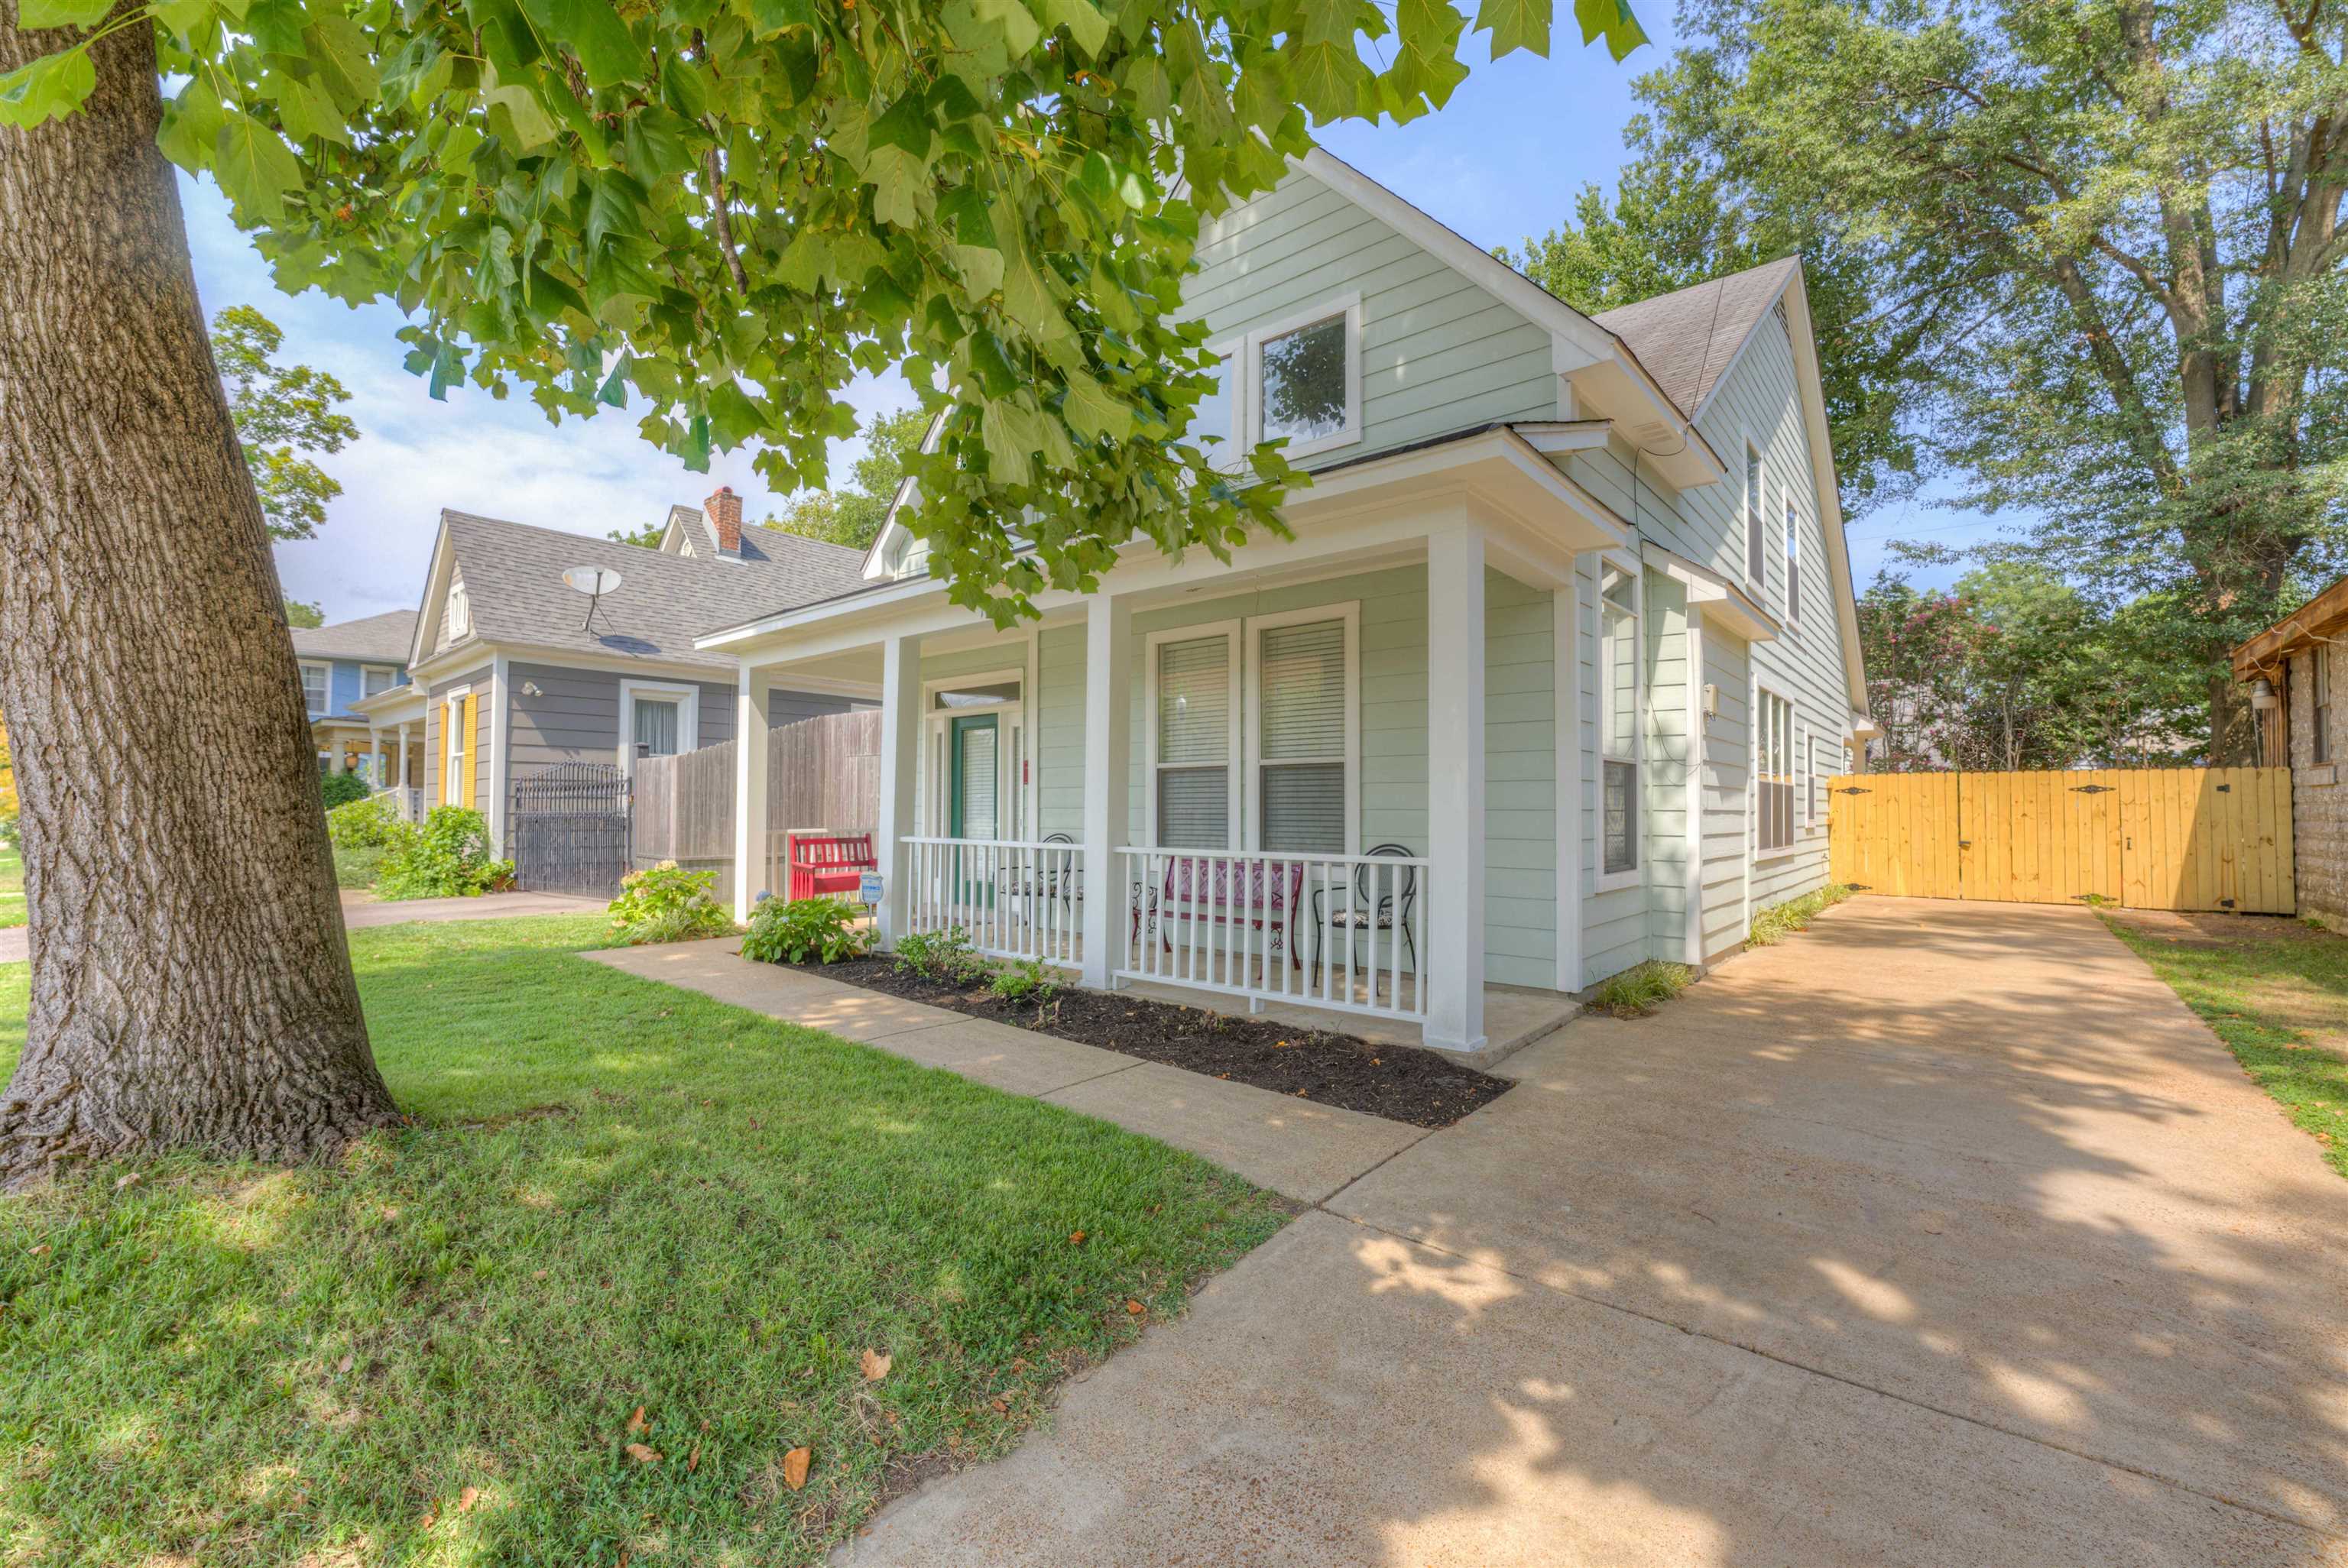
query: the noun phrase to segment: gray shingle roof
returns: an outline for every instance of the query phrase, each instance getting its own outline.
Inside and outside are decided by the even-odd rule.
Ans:
[[[810,586],[809,599],[829,597],[861,585],[866,552],[815,540],[746,521],[742,531],[741,559],[787,568],[798,573]],[[671,507],[671,522],[684,526],[696,556],[710,559],[719,554],[715,535],[704,509],[681,506]]]
[[[333,657],[407,661],[418,613],[413,610],[402,610],[317,628],[294,629],[292,634],[294,650],[300,655],[316,658]]]
[[[692,640],[704,631],[838,592],[843,580],[861,583],[860,553],[757,528],[761,548],[740,559],[691,558],[601,538],[445,509],[441,515],[467,594],[475,638],[490,642],[528,644],[733,671],[734,660],[695,651]],[[621,574],[621,587],[596,604],[593,629],[582,630],[590,601],[562,581],[564,569],[582,565],[613,569]]]
[[[1690,418],[1697,415],[1735,353],[1775,302],[1798,267],[1798,258],[1788,257],[1749,270],[1599,313],[1591,319],[1623,341],[1669,398]]]

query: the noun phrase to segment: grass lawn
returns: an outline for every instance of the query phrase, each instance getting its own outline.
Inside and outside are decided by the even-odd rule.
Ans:
[[[377,1058],[414,1127],[369,1142],[337,1167],[280,1171],[175,1159],[0,1204],[0,1555],[7,1563],[800,1563],[854,1530],[883,1495],[937,1468],[1004,1452],[1066,1371],[1120,1345],[1282,1224],[1282,1203],[1193,1157],[1115,1128],[573,958],[603,936],[600,916],[389,927],[350,933]],[[21,1050],[26,967],[0,966],[0,1071]],[[884,1376],[867,1379],[865,1351],[891,1358]],[[801,1490],[787,1456],[812,1450]]]
[[[0,845],[0,928],[21,927],[27,922],[22,857],[17,850]]]
[[[2315,1137],[2333,1168],[2348,1177],[2348,939],[2310,924],[2282,918],[2219,915],[2180,915],[2106,910],[2104,920],[2205,1020],[2296,1125]]]

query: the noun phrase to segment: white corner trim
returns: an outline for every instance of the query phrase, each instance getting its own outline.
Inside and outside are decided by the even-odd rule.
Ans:
[[[1684,933],[1684,962],[1700,969],[1705,963],[1704,895],[1704,779],[1707,738],[1702,692],[1705,685],[1702,620],[1691,616],[1685,628],[1687,671],[1685,682],[1686,733],[1684,825],[1685,845]]]
[[[1551,591],[1553,621],[1554,782],[1557,910],[1556,920],[1555,986],[1560,991],[1579,990],[1581,983],[1581,937],[1585,910],[1581,892],[1584,779],[1580,718],[1579,620],[1581,579],[1578,569],[1567,585]]]
[[[492,796],[485,815],[491,844],[499,858],[505,857],[504,806],[510,786],[510,751],[508,743],[510,685],[505,657],[500,653],[493,658],[491,669],[490,702],[489,779]]]

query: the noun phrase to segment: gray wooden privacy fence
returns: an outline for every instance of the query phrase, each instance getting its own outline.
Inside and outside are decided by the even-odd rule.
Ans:
[[[808,719],[775,729],[768,735],[769,798],[767,886],[779,896],[785,889],[785,834],[790,831],[869,832],[877,825],[881,716],[876,709]],[[633,859],[639,868],[670,859],[692,868],[720,870],[720,895],[728,893],[735,846],[736,741],[674,756],[640,759],[635,765],[633,802]]]

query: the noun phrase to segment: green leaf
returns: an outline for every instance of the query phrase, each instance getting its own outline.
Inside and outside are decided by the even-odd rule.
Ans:
[[[924,92],[916,87],[904,93],[870,126],[867,143],[871,149],[899,148],[918,160],[927,161],[934,137]]]
[[[445,400],[448,387],[461,383],[465,373],[462,354],[454,343],[444,341],[438,344],[437,351],[433,355],[427,388],[429,396],[435,400]]]
[[[493,112],[502,109],[513,140],[523,152],[532,151],[553,140],[557,128],[529,87],[518,82],[494,87],[483,96]]]
[[[876,149],[868,159],[867,173],[874,190],[874,214],[876,220],[906,229],[914,229],[921,225],[921,198],[927,187],[927,169],[922,159],[895,147]]]
[[[1109,24],[1088,0],[1043,0],[1044,24],[1049,27],[1066,27],[1072,38],[1087,56],[1097,58],[1108,36]]]
[[[649,61],[648,52],[637,43],[610,0],[552,0],[552,13],[561,39],[576,56],[592,87],[602,88],[642,77]]]
[[[1004,483],[1021,487],[1034,481],[1033,454],[1042,445],[1032,416],[1011,397],[991,397],[983,408],[980,424],[981,436],[990,462],[991,475]]]
[[[763,41],[788,27],[811,27],[814,20],[810,0],[751,0],[750,12],[757,36]]]
[[[208,73],[201,73],[193,77],[166,108],[164,122],[158,138],[159,147],[172,162],[193,174],[209,167],[223,121],[223,110]]]
[[[372,56],[366,35],[348,15],[332,8],[322,9],[314,17],[304,37],[313,45],[313,57],[340,79],[338,84],[354,103],[376,97],[380,92],[383,78]]]
[[[1490,32],[1489,56],[1496,61],[1516,49],[1524,48],[1546,58],[1553,15],[1550,0],[1481,0],[1475,26]]]
[[[601,405],[615,408],[623,408],[626,405],[631,357],[623,351],[614,358],[609,372],[597,394],[596,401]]]
[[[971,10],[975,18],[995,33],[1014,58],[1027,54],[1041,36],[1041,29],[1035,17],[1020,0],[971,0]]]
[[[96,26],[113,8],[113,0],[20,0],[17,26],[24,30]]]
[[[1041,342],[1066,335],[1071,330],[1055,301],[1046,281],[1035,264],[1023,254],[1008,258],[1003,287],[1004,313]]]
[[[1129,405],[1111,395],[1092,375],[1081,370],[1067,373],[1068,392],[1064,412],[1068,423],[1089,439],[1105,436],[1122,441],[1131,434],[1133,412]]]
[[[1634,50],[1651,41],[1633,14],[1628,0],[1576,0],[1575,15],[1581,26],[1585,46],[1603,37],[1614,60],[1620,62]]]
[[[304,183],[300,162],[275,132],[248,115],[239,114],[226,119],[217,138],[211,168],[216,179],[242,217],[262,222],[276,217],[279,199]]]
[[[84,49],[77,47],[60,54],[40,56],[0,77],[0,124],[28,129],[52,118],[60,118],[79,109],[95,87],[95,70]]]

